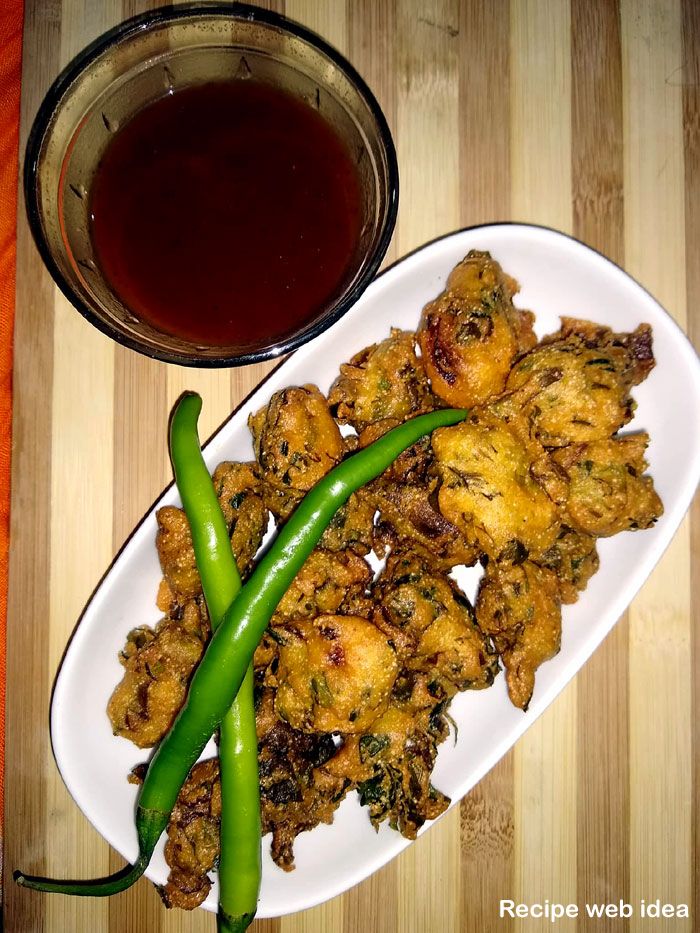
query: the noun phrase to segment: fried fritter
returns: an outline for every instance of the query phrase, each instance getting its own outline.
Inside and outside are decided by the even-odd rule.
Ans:
[[[141,748],[151,747],[157,743],[168,730],[184,701],[190,677],[203,652],[210,635],[210,630],[206,612],[197,600],[191,600],[179,609],[180,619],[164,618],[154,629],[144,626],[132,629],[119,659],[125,668],[124,677],[112,693],[107,710],[114,733],[128,739]]]
[[[268,513],[262,499],[262,487],[258,468],[255,463],[222,462],[216,469],[212,477],[215,489],[227,526],[233,551],[241,575],[245,577],[260,546],[267,527]],[[183,510],[172,506],[164,506],[156,512],[158,526],[156,545],[167,588],[159,595],[159,605],[165,612],[170,604],[180,604],[201,594],[202,590],[200,577],[197,569],[188,520]]]
[[[526,711],[534,689],[535,672],[540,665],[559,653],[561,637],[561,613],[559,589],[556,574],[527,560],[517,565],[489,562],[479,588],[476,605],[476,618],[481,629],[491,635],[506,668],[506,679],[510,700],[516,706]]]
[[[373,529],[373,548],[378,557],[384,557],[389,549],[411,547],[430,559],[443,570],[462,564],[469,566],[477,561],[479,552],[475,545],[467,541],[456,526],[442,515],[437,504],[437,477],[433,475],[433,460],[430,438],[426,437],[401,454],[393,464],[376,480],[367,487],[364,493],[379,513]]]
[[[645,432],[585,444],[573,445],[556,452],[553,459],[565,470],[570,481],[569,492],[565,507],[571,523],[578,531],[597,536],[610,536],[623,531],[650,528],[663,513],[663,504],[654,489],[651,477],[643,475],[647,465],[643,455],[650,439]]]
[[[228,528],[232,549],[241,576],[245,579],[252,566],[252,562],[261,544],[268,525],[268,512],[262,497],[262,483],[258,465],[254,463],[240,463],[225,461],[218,465],[212,477],[216,493]]]
[[[341,364],[340,375],[329,392],[329,405],[340,424],[351,424],[359,433],[371,423],[388,421],[397,424],[419,413],[433,408],[429,385],[420,359],[416,356],[414,348],[415,334],[392,328],[390,338],[366,348],[352,358],[349,364]]]
[[[365,555],[371,552],[374,517],[376,509],[370,498],[366,495],[364,489],[352,494],[347,502],[337,510],[323,534],[319,545],[326,550],[335,551],[350,549],[361,555]]]
[[[167,827],[167,839],[165,847],[165,859],[170,868],[167,884],[159,890],[165,906],[191,910],[200,905],[207,897],[212,884],[207,873],[215,867],[219,852],[219,831],[221,815],[221,799],[218,758],[198,762],[193,767],[179,794]]]
[[[425,368],[434,393],[450,405],[465,407],[477,406],[502,392],[512,364],[517,355],[533,346],[536,341],[532,327],[534,317],[531,313],[513,308],[512,297],[518,288],[488,253],[473,250],[451,271],[445,291],[425,307],[417,335]]]
[[[559,533],[560,521],[555,505],[533,476],[531,466],[544,452],[524,443],[513,428],[486,410],[474,411],[468,419],[452,427],[438,429],[431,437],[441,483],[438,493],[439,508],[443,515],[457,527],[469,542],[473,542],[492,559],[503,557],[514,550],[535,557],[550,548]]]
[[[378,606],[375,621],[386,633],[396,646],[400,661],[409,670],[426,672],[440,687],[442,697],[451,696],[458,690],[481,689],[491,685],[498,670],[497,658],[490,643],[477,626],[472,607],[453,581],[413,551],[401,551],[389,555],[385,568],[372,593]]]
[[[183,602],[200,595],[202,591],[200,578],[196,565],[189,524],[183,510],[172,506],[166,506],[159,509],[156,513],[158,528],[156,539],[156,545],[162,571],[175,601]]]
[[[342,611],[343,604],[353,600],[358,593],[364,593],[372,579],[372,571],[364,558],[350,550],[333,552],[317,548],[309,556],[280,602],[273,617],[272,624],[276,625],[289,621],[294,621]]]
[[[256,719],[259,747],[259,763],[262,829],[263,834],[272,833],[271,854],[277,865],[288,872],[294,868],[293,843],[299,833],[312,829],[320,823],[331,823],[334,812],[350,787],[350,780],[344,775],[335,773],[329,768],[338,749],[332,736],[326,733],[310,734],[296,730],[278,718],[274,708],[274,691],[264,688],[256,692]]]
[[[294,728],[304,731],[354,733],[363,732],[385,710],[398,670],[396,653],[380,630],[368,620],[357,616],[321,615],[310,621],[298,622],[274,629],[281,642],[279,650],[278,687],[275,702],[276,713]]]
[[[507,380],[506,389],[508,396],[501,404],[519,412],[527,419],[532,434],[546,447],[564,447],[573,443],[582,443],[609,437],[632,419],[635,405],[629,393],[631,387],[643,379],[654,365],[650,327],[642,324],[633,334],[614,334],[610,329],[564,317],[560,332],[548,337],[515,364]]]
[[[580,593],[585,589],[589,580],[599,569],[599,560],[594,537],[563,525],[554,544],[538,558],[538,564],[556,573],[562,603],[571,604],[576,602]]]
[[[249,419],[256,458],[262,471],[264,500],[271,512],[280,520],[286,519],[306,493],[333,467],[341,460],[344,452],[343,441],[338,427],[331,415],[325,398],[315,385],[284,389],[274,394],[268,404]]]
[[[345,744],[327,768],[334,773],[347,776],[358,789],[361,804],[368,807],[370,819],[375,827],[385,820],[407,838],[414,839],[425,821],[437,818],[449,805],[449,798],[431,785],[430,779],[439,745],[448,735],[448,725],[444,714],[445,702],[430,694],[426,674],[408,673],[397,680],[388,709],[373,723],[371,731],[362,735],[347,737]]]

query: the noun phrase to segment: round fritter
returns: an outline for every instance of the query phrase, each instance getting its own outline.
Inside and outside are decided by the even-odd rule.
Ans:
[[[472,608],[455,583],[415,552],[403,551],[389,555],[384,571],[372,592],[379,607],[375,620],[393,640],[402,662],[408,670],[423,671],[441,686],[444,695],[452,695],[456,690],[479,689],[490,686],[498,670],[497,658],[488,640],[477,626]]]
[[[543,452],[525,444],[512,427],[485,410],[480,411],[454,427],[437,429],[431,437],[441,483],[438,494],[438,504],[443,515],[457,527],[468,541],[476,542],[483,552],[494,560],[515,550],[534,557],[551,547],[558,535],[560,522],[555,505],[532,475],[532,464]]]
[[[215,489],[229,532],[232,548],[240,574],[245,577],[261,544],[268,525],[268,512],[262,497],[262,484],[258,466],[254,463],[239,463],[225,461],[218,465],[212,477]]]
[[[532,329],[533,314],[513,308],[512,296],[516,290],[515,283],[504,275],[499,265],[485,252],[472,251],[451,271],[445,291],[425,307],[417,335],[424,365],[434,393],[451,406],[473,407],[502,392],[513,361],[519,353],[534,345],[535,339]]]
[[[528,561],[517,565],[489,562],[481,582],[476,603],[476,615],[480,628],[491,635],[506,668],[506,680],[510,699],[515,706],[526,710],[534,690],[535,672],[540,665],[558,653],[561,639],[561,612],[558,582],[555,573]]]
[[[563,525],[554,544],[538,558],[538,564],[554,572],[557,577],[562,602],[566,604],[576,603],[579,595],[586,587],[589,580],[599,569],[599,560],[595,540],[592,536]]]
[[[632,335],[615,335],[608,328],[582,327],[587,323],[565,319],[561,332],[548,338],[515,364],[507,380],[506,390],[511,397],[511,405],[527,418],[532,433],[546,447],[560,447],[609,437],[632,418],[635,405],[629,394],[630,387],[649,371],[650,342],[643,340],[649,329],[641,328]],[[643,363],[635,353],[643,354]]]
[[[643,475],[646,468],[644,453],[649,441],[647,433],[631,435],[572,446],[556,452],[554,459],[566,472],[569,479],[569,493],[565,506],[572,525],[581,532],[597,536],[610,536],[622,531],[644,529],[653,525],[663,512],[663,505],[654,489],[652,478]]]
[[[114,734],[128,739],[141,748],[150,747],[156,744],[168,730],[184,701],[190,677],[203,652],[210,633],[209,625],[197,602],[192,600],[179,610],[180,619],[165,618],[153,629],[146,626],[138,627],[130,632],[119,659],[125,668],[124,677],[112,693],[107,710]]]
[[[283,389],[273,395],[268,405],[249,418],[256,458],[262,470],[265,503],[277,518],[286,519],[304,495],[309,490],[343,458],[344,447],[338,426],[331,416],[326,400],[315,385]]]
[[[275,705],[276,713],[293,727],[304,731],[353,733],[364,732],[385,708],[398,671],[396,653],[384,635],[369,620],[356,616],[322,615],[310,622],[294,623],[276,631],[283,641],[279,648],[278,687]]]
[[[372,579],[372,570],[362,556],[350,550],[334,552],[317,548],[309,556],[280,602],[273,617],[272,625],[327,614],[333,614],[342,608],[343,604],[366,590]]]
[[[359,433],[369,424],[389,419],[397,423],[431,408],[430,390],[421,360],[415,354],[413,333],[392,329],[390,337],[379,343],[366,348],[352,358],[349,364],[341,364],[340,375],[329,392],[329,404],[340,423],[350,423]]]
[[[359,554],[368,554],[372,548],[372,537],[375,511],[375,507],[363,488],[357,492],[352,494],[346,503],[337,510],[323,534],[319,546],[331,551],[338,551],[350,549]]]

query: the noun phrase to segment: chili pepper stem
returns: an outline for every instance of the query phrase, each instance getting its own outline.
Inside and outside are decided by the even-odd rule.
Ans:
[[[92,896],[108,896],[126,890],[142,876],[150,860],[150,853],[145,853],[132,865],[127,865],[122,871],[105,879],[101,882],[94,880],[56,881],[38,876],[30,876],[18,871],[13,872],[13,878],[20,886],[47,893],[58,893],[70,895],[88,894]]]

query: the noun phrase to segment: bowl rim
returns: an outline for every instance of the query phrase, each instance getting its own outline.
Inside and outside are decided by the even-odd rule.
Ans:
[[[220,0],[205,0],[173,6],[162,6],[126,19],[100,35],[77,54],[58,75],[46,93],[33,121],[26,144],[23,171],[23,190],[27,217],[34,241],[45,265],[57,286],[74,308],[97,329],[117,343],[152,359],[184,366],[209,369],[240,366],[273,359],[290,352],[311,341],[342,317],[357,300],[375,276],[387,251],[396,223],[399,193],[399,172],[396,150],[387,120],[372,90],[348,59],[322,37],[307,27],[281,14],[241,2],[225,3]],[[39,204],[37,177],[39,158],[54,115],[64,95],[82,71],[115,45],[147,29],[203,15],[259,23],[281,29],[310,44],[331,59],[347,77],[365,101],[377,126],[379,139],[387,162],[387,207],[384,222],[374,250],[362,274],[331,310],[304,330],[279,341],[275,345],[230,356],[225,354],[199,359],[173,351],[166,351],[145,346],[137,339],[121,332],[100,317],[80,298],[67,280],[53,256],[46,237]]]

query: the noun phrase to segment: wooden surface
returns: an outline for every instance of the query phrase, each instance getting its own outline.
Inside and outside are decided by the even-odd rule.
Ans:
[[[377,94],[396,137],[402,185],[398,223],[388,261],[443,233],[480,222],[507,219],[540,222],[572,233],[622,264],[660,300],[691,337],[700,338],[700,2],[689,0],[282,0],[270,5],[320,32],[349,56]],[[552,930],[550,921],[498,919],[499,898],[525,902],[665,902],[700,906],[698,809],[700,757],[697,712],[699,512],[686,521],[642,593],[590,663],[505,759],[438,826],[373,878],[330,903],[298,915],[255,924],[256,933],[480,933]],[[72,804],[52,760],[47,724],[51,687],[64,645],[91,590],[129,531],[169,478],[164,429],[171,404],[185,386],[204,394],[205,431],[210,432],[265,373],[264,366],[212,373],[178,369],[123,351],[94,330],[63,300],[44,271],[21,215],[19,224],[11,579],[8,655],[6,836],[5,865],[60,876],[97,876],[122,864]],[[215,928],[211,914],[166,912],[148,881],[109,901],[47,897],[19,889],[5,880],[5,924],[9,933],[191,933]],[[148,8],[138,0],[26,0],[22,141],[43,94],[60,69],[83,45],[123,17]],[[690,933],[700,920],[579,920],[557,923],[567,931],[667,930]]]

